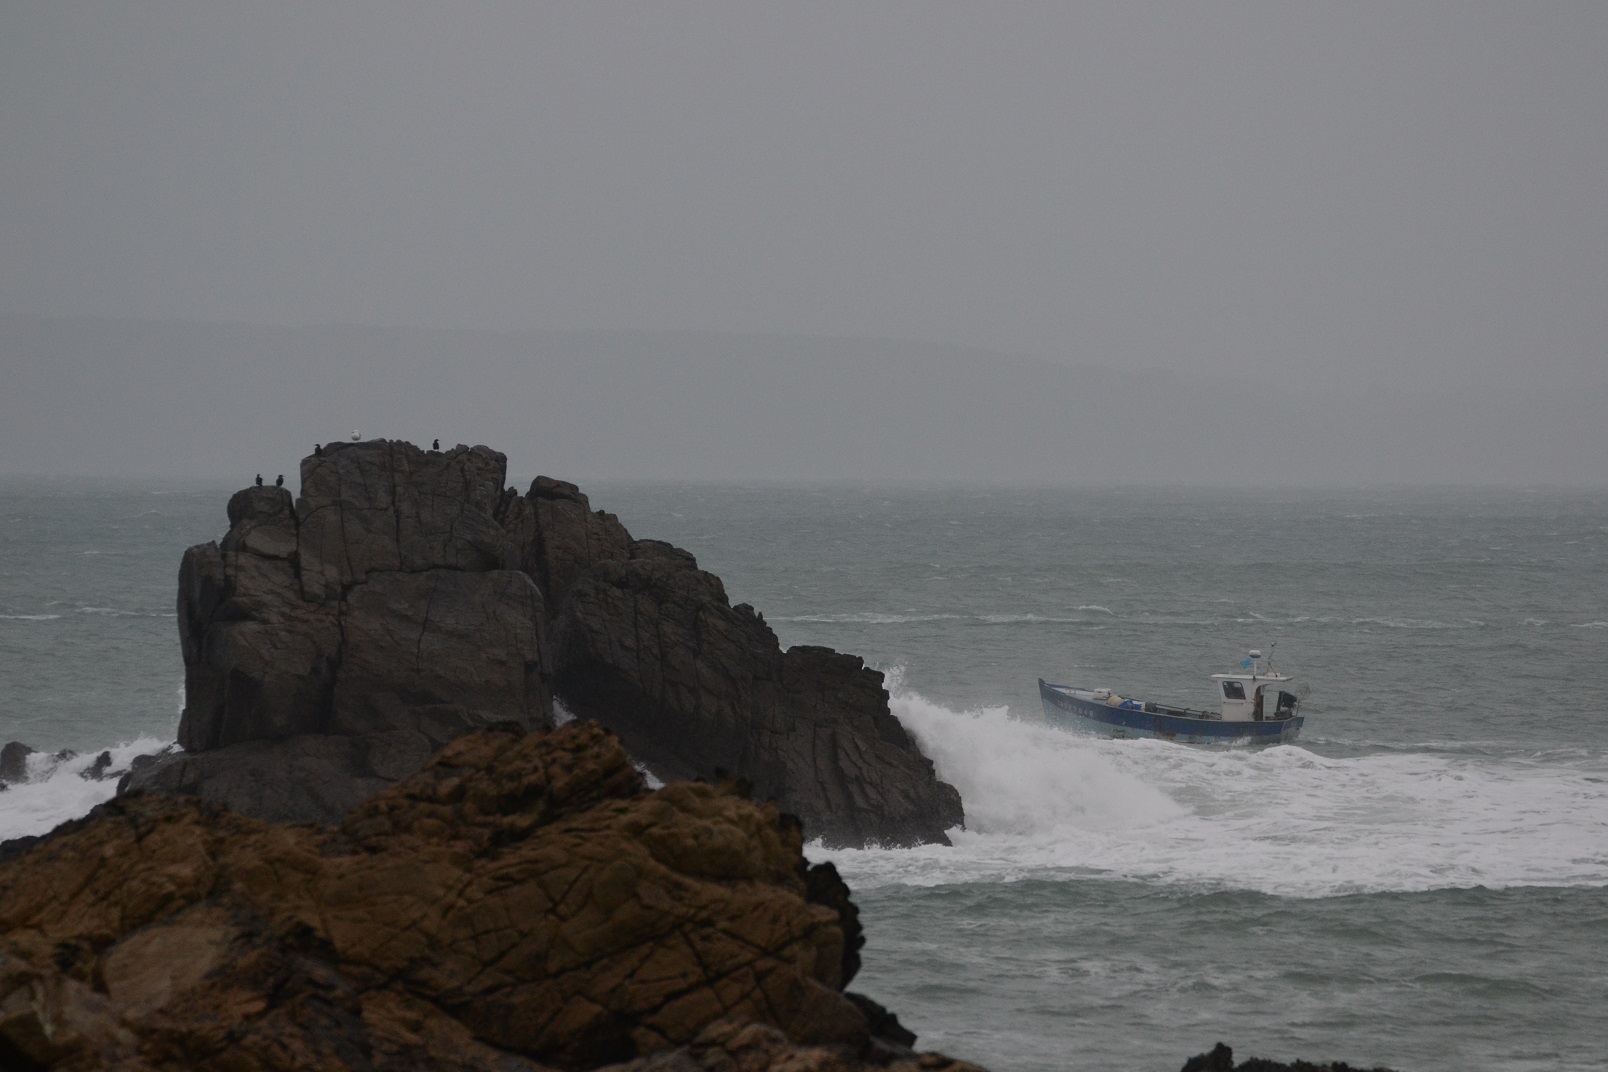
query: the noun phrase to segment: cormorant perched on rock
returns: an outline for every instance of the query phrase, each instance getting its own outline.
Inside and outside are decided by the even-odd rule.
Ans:
[[[317,457],[322,457],[322,450],[321,445],[315,443],[314,456]]]
[[[433,441],[431,450],[439,451],[440,447],[440,442],[438,438]]]
[[[284,487],[284,478],[282,474],[279,474],[276,480],[275,487]]]
[[[255,478],[255,485],[259,487],[263,486],[263,479],[260,473],[258,473]]]

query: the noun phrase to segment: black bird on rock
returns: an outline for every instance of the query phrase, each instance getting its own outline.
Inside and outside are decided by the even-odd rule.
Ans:
[[[439,451],[440,447],[440,442],[438,438],[433,441],[431,450]]]
[[[259,487],[263,485],[263,479],[260,473],[255,476],[255,485]]]
[[[284,478],[282,474],[279,474],[276,480],[275,487],[284,487]]]
[[[314,455],[316,457],[322,457],[322,451],[321,444],[315,444]]]

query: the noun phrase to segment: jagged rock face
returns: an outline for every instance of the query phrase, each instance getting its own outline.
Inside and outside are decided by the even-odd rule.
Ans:
[[[630,558],[632,538],[615,515],[591,509],[588,498],[573,484],[539,476],[533,483],[526,497],[532,517],[532,537],[526,559],[526,571],[539,583],[553,610],[563,605],[577,579],[597,563]]]
[[[1231,1048],[1219,1041],[1212,1051],[1192,1057],[1183,1065],[1182,1072],[1392,1072],[1382,1066],[1371,1069],[1354,1068],[1345,1062],[1316,1064],[1300,1060],[1288,1063],[1253,1057],[1235,1065]]]
[[[519,569],[519,551],[495,517],[504,495],[506,456],[482,446],[430,453],[403,442],[381,441],[336,445],[301,463],[302,494],[295,507],[302,588],[309,599],[333,600],[374,572],[418,573],[439,568],[474,572]]]
[[[983,1072],[977,1066],[932,1053],[878,1057],[868,1061],[842,1047],[797,1045],[783,1033],[767,1025],[731,1019],[718,1021],[703,1030],[688,1047],[608,1067],[602,1072],[859,1072],[863,1069],[881,1068],[891,1072]]]
[[[798,825],[726,788],[680,783],[649,793],[617,740],[596,725],[576,723],[550,733],[483,732],[456,740],[425,769],[352,810],[342,828],[265,824],[191,799],[160,795],[124,796],[0,863],[0,1064],[9,1069],[109,1069],[172,1072],[182,1069],[584,1069],[626,1060],[636,1069],[731,1068],[715,1056],[750,1053],[742,1068],[859,1069],[869,1061],[913,1070],[921,1059],[874,1042],[864,1007],[841,994],[846,946],[841,906],[814,903]],[[962,1067],[926,1057],[921,1068]]]
[[[180,566],[178,620],[186,673],[185,705],[178,731],[179,744],[191,751],[203,751],[245,741],[329,731],[335,677],[343,642],[338,602],[315,603],[302,600],[295,562],[223,547],[242,545],[254,532],[234,539],[236,531],[251,524],[246,522],[233,528],[223,544],[198,545],[187,550]],[[261,488],[254,492],[279,492],[288,500],[282,488]]]
[[[178,738],[190,754],[135,771],[129,787],[189,792],[266,819],[334,821],[372,789],[418,770],[434,750],[466,731],[508,720],[530,729],[551,722],[550,682],[556,681],[575,712],[622,732],[641,757],[667,778],[737,775],[803,818],[809,833],[839,844],[940,842],[963,819],[959,801],[889,712],[881,677],[854,658],[819,649],[780,650],[776,637],[749,606],[732,607],[720,579],[699,569],[691,554],[656,540],[635,540],[614,515],[595,510],[575,485],[539,476],[524,496],[504,487],[505,458],[483,446],[428,453],[403,442],[335,444],[303,462],[300,499],[279,488],[247,488],[229,502],[230,531],[220,543],[190,548],[180,570],[179,623],[186,670],[186,703]]]
[[[7,783],[25,781],[27,777],[27,756],[35,751],[31,746],[13,740],[0,749],[0,786]]]
[[[964,821],[959,793],[935,777],[933,768],[889,710],[882,675],[856,657],[813,646],[780,651],[775,634],[748,605],[731,606],[719,578],[698,568],[690,554],[653,541],[636,541],[629,559],[598,563],[575,580],[554,628],[557,691],[574,713],[595,718],[621,733],[634,753],[667,777],[688,777],[725,769],[749,778],[759,795],[800,816],[808,832],[832,845],[947,843],[946,831]]]
[[[206,752],[170,754],[135,768],[120,786],[120,793],[132,790],[186,794],[255,818],[273,822],[337,821],[351,809],[401,777],[419,770],[435,751],[426,741],[405,731],[374,740],[344,735],[302,734],[274,740],[252,740]]]
[[[372,788],[416,771],[437,748],[468,730],[507,721],[529,728],[550,723],[544,604],[540,591],[519,568],[520,551],[494,516],[503,502],[504,456],[482,447],[428,453],[404,443],[377,442],[333,446],[302,463],[303,496],[293,504],[284,488],[252,487],[237,493],[229,504],[230,531],[221,542],[187,550],[180,569],[179,624],[186,669],[186,702],[178,741],[194,755],[137,775],[135,786],[195,792],[266,818],[334,820]],[[276,788],[264,761],[289,756],[288,781]],[[314,774],[351,785],[305,785]]]

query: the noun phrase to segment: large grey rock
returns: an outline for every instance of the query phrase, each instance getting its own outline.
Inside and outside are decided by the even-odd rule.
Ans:
[[[751,780],[756,794],[801,817],[807,835],[834,845],[948,843],[945,831],[964,822],[959,792],[937,780],[933,767],[890,712],[882,675],[856,657],[813,646],[781,651],[774,633],[748,605],[731,606],[719,578],[698,568],[691,554],[654,541],[637,541],[628,560],[599,562],[576,581],[555,625],[556,690],[572,713],[597,720],[620,734],[631,750],[664,778],[713,777],[724,771]]]
[[[119,785],[119,792],[149,791],[188,794],[267,821],[337,823],[348,810],[401,777],[380,758],[381,770],[376,770],[369,756],[376,751],[374,743],[359,737],[320,734],[244,742],[204,753],[182,753],[165,756],[132,770]],[[434,750],[424,747],[408,761],[408,775],[422,768]]]
[[[217,543],[190,547],[181,563],[178,617],[186,674],[186,701],[178,732],[179,743],[189,751],[203,751],[247,741],[329,731],[331,707],[343,639],[338,603],[314,604],[302,600],[295,565],[289,560],[265,557],[245,551],[225,552]],[[240,546],[233,529],[224,543]]]
[[[302,463],[303,493],[294,504],[284,488],[247,488],[229,501],[230,530],[220,543],[192,546],[181,562],[178,611],[187,700],[177,736],[187,755],[138,772],[130,787],[182,788],[259,817],[331,817],[326,801],[349,801],[352,792],[306,779],[334,779],[370,790],[416,772],[439,747],[471,729],[510,722],[530,730],[552,722],[541,590],[518,567],[521,550],[493,516],[503,507],[504,457],[482,446],[427,453],[406,443],[376,442],[335,445]],[[283,760],[285,785],[274,786],[264,773]]]
[[[19,741],[12,741],[0,748],[0,785],[11,783],[19,783],[27,780],[27,756],[36,751],[31,747]]]
[[[542,594],[523,572],[499,570],[477,573],[434,568],[420,573],[373,573],[342,602],[340,624],[344,638],[329,730],[338,733],[370,734],[400,728],[419,730],[441,745],[467,731],[511,720],[529,728],[549,720],[542,638]]]
[[[409,443],[382,441],[335,445],[301,463],[302,493],[295,506],[303,595],[312,602],[340,598],[350,585],[363,582],[371,572],[398,571],[416,572],[440,568],[475,571],[519,568],[519,549],[494,517],[503,498],[506,458],[488,447],[457,447],[444,453],[421,451]]]
[[[186,754],[139,765],[126,787],[190,792],[263,818],[329,820],[380,785],[411,775],[441,746],[470,730],[507,722],[529,729],[551,724],[551,684],[556,681],[572,711],[620,732],[638,755],[665,777],[739,776],[803,820],[808,835],[840,844],[941,842],[962,817],[960,801],[890,713],[881,675],[853,657],[816,647],[781,651],[775,635],[751,607],[732,607],[719,577],[699,569],[691,553],[656,540],[634,540],[616,516],[595,509],[575,485],[539,476],[524,496],[504,487],[506,459],[485,446],[426,452],[403,442],[334,444],[302,462],[299,498],[280,488],[247,488],[229,500],[230,529],[220,542],[189,548],[180,568],[179,628],[186,669],[186,703],[178,734]]]
[[[282,487],[256,486],[241,490],[231,498],[227,508],[230,529],[221,546],[226,552],[247,552],[269,558],[288,559],[296,554],[298,539],[297,526],[290,492]]]
[[[601,562],[630,559],[632,537],[615,515],[591,509],[588,498],[574,484],[540,476],[532,484],[524,500],[529,517],[529,536],[523,555],[524,568],[541,587],[554,611],[562,605],[575,581],[591,567]]]

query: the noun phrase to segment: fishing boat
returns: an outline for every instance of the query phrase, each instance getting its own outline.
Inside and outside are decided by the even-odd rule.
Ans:
[[[1038,680],[1045,715],[1053,725],[1120,738],[1156,738],[1194,744],[1262,744],[1287,743],[1296,739],[1304,719],[1298,712],[1301,701],[1289,678],[1273,669],[1270,648],[1267,668],[1263,669],[1261,650],[1251,649],[1237,671],[1210,675],[1221,706],[1217,712],[1156,703],[1121,695],[1108,688],[1085,689]]]

